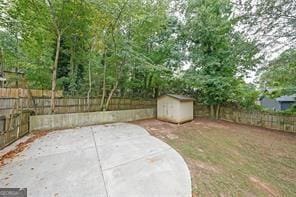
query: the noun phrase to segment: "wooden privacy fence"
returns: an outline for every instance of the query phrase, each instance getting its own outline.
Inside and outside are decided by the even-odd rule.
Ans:
[[[31,111],[21,111],[23,112],[19,112],[12,114],[4,120],[4,127],[4,131],[1,127],[0,134],[0,149],[1,149],[7,145],[15,141],[26,134],[29,133],[29,122]],[[0,120],[1,121],[3,121],[3,120]]]
[[[230,108],[222,107],[220,113],[220,119],[234,122],[244,124],[263,127],[266,128],[280,130],[290,132],[296,132],[296,116],[277,114],[270,113],[259,111],[254,111],[234,110]]]
[[[31,100],[27,98],[0,98],[0,114],[8,114],[13,113],[14,110],[19,109],[19,110],[24,109],[29,109],[34,111],[36,115],[42,115],[50,113],[50,106],[51,100],[48,98],[37,98],[33,99],[34,105]],[[96,111],[100,111],[100,106],[101,98],[90,98],[88,106],[87,98],[58,98],[54,100],[56,105],[55,113],[59,114],[64,113],[92,112]],[[150,108],[156,106],[156,101],[154,100],[129,99],[126,98],[112,98],[110,102],[108,110],[118,110],[133,109]]]
[[[30,96],[30,92],[32,97],[50,97],[51,95],[51,90],[41,90],[31,89],[31,90],[19,88],[0,88],[0,98],[19,98],[17,97],[25,98],[29,98]],[[56,91],[56,97],[63,97],[63,91]]]
[[[220,112],[219,119],[233,122],[243,124],[262,127],[272,129],[285,131],[290,132],[295,132],[296,134],[296,116],[290,115],[285,115],[281,114],[264,112],[256,110],[249,111],[237,109],[230,107],[221,107]],[[204,105],[196,103],[194,109],[194,113],[196,117],[209,117],[210,115],[210,111],[208,107]]]
[[[210,117],[210,111],[209,107],[203,104],[195,102],[194,105],[194,116],[197,117]]]

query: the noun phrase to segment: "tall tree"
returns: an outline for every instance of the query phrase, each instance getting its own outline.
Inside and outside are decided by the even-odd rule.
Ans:
[[[68,36],[73,37],[70,31],[66,31],[80,20],[81,7],[82,8],[86,6],[84,2],[75,0],[71,1],[60,0],[54,1],[49,0],[39,1],[12,0],[9,7],[4,15],[9,19],[5,21],[14,20],[21,26],[19,38],[22,38],[22,47],[24,50],[24,55],[23,59],[27,65],[26,68],[31,68],[29,72],[35,70],[37,74],[38,70],[43,67],[41,71],[46,73],[47,64],[51,62],[51,111],[55,112],[55,96],[57,81],[57,70],[59,62],[62,38]],[[33,72],[29,77],[33,79],[37,79]]]
[[[220,105],[227,102],[231,101],[235,95],[236,89],[240,83],[239,82],[246,70],[251,69],[257,61],[255,55],[258,51],[256,47],[251,43],[243,39],[239,34],[234,32],[234,27],[236,19],[232,18],[232,7],[229,1],[221,0],[212,0],[204,1],[189,1],[188,8],[186,12],[186,16],[187,20],[184,29],[184,37],[187,41],[188,49],[190,53],[190,57],[193,65],[187,72],[185,76],[187,81],[195,92],[199,93],[199,100],[210,106],[212,116],[218,116]]]
[[[61,38],[65,32],[72,24],[75,21],[79,11],[78,7],[74,7],[76,6],[76,1],[63,1],[65,0],[51,2],[53,1],[50,0],[46,0],[45,5],[46,9],[48,9],[49,17],[50,21],[49,26],[50,31],[54,33],[56,42],[54,62],[52,66],[52,78],[51,83],[52,81],[51,90],[51,112],[54,113],[55,109],[55,94],[56,90],[57,70],[57,66],[58,66],[60,50]],[[81,5],[80,2],[79,5]]]
[[[281,56],[271,62],[267,65],[262,68],[261,69],[260,83],[261,87],[267,90],[272,93],[272,96],[280,96],[284,94],[295,94],[296,92],[296,50],[289,50],[285,52],[281,55]]]
[[[95,29],[100,26],[100,30],[95,33],[92,40],[97,43],[96,47],[92,49],[100,54],[101,70],[102,71],[101,78],[101,109],[107,109],[111,99],[114,94],[124,94],[123,91],[127,89],[124,85],[132,84],[128,82],[133,79],[139,67],[147,70],[147,68],[157,67],[158,62],[154,62],[149,56],[150,51],[153,42],[151,41],[162,29],[167,20],[166,15],[167,5],[167,1],[135,1],[131,0],[127,1],[105,1],[104,6],[98,5],[96,10],[99,14],[104,16],[103,22],[94,23]]]

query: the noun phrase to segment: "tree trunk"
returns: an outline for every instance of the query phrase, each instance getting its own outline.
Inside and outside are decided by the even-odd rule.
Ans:
[[[19,42],[18,33],[15,34],[16,43],[15,54],[17,58],[18,60],[19,58],[19,46],[18,48]],[[16,87],[19,88],[19,61],[17,61],[16,68]]]
[[[214,105],[210,105],[210,117],[213,118],[215,117],[215,114]]]
[[[32,92],[26,80],[24,80],[24,84],[26,88],[28,91],[28,97],[29,101],[31,101],[34,112],[36,112],[36,105],[35,100],[32,94]]]
[[[108,110],[109,104],[112,97],[114,93],[117,88],[118,84],[118,80],[117,80],[109,95],[107,101],[106,100],[105,110]]]
[[[102,92],[102,96],[100,106],[100,110],[104,110],[104,103],[106,91],[106,65],[105,58],[105,54],[104,52],[103,59],[103,64],[104,68],[103,75],[103,83]]]
[[[73,96],[75,96],[76,88],[76,68],[74,62],[74,57],[73,46],[71,46],[70,49],[70,70],[71,68],[70,77],[70,94]]]
[[[216,114],[215,118],[218,119],[219,119],[220,113],[220,104],[217,104],[216,109]]]
[[[157,87],[158,88],[154,88],[154,97],[153,95],[154,99],[158,99],[157,98],[159,95],[159,88]]]
[[[59,32],[57,34],[56,47],[56,51],[54,64],[52,66],[52,82],[51,99],[51,113],[54,113],[55,111],[55,97],[56,85],[56,81],[57,69],[59,57],[60,48],[60,44],[61,36]]]
[[[88,72],[89,88],[87,94],[87,101],[88,111],[90,111],[90,96],[92,89],[92,82],[91,67],[92,57],[94,46],[96,42],[96,37],[94,37],[92,42],[91,44],[90,51],[90,55],[88,65]]]
[[[91,70],[91,60],[89,60],[88,71],[89,86],[89,88],[87,94],[87,98],[88,112],[90,109],[90,96],[92,89],[92,85]]]

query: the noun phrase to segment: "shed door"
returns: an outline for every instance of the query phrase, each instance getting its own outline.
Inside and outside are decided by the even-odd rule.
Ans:
[[[174,104],[170,103],[172,102],[168,102],[164,104],[164,110],[165,116],[170,118],[174,117]]]

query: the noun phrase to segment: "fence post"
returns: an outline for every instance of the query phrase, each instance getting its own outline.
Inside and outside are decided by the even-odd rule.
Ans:
[[[22,116],[22,112],[21,111],[18,115],[17,113],[16,121],[17,119],[16,124],[17,122],[16,126],[17,132],[16,138],[18,139],[19,138],[20,130]]]

